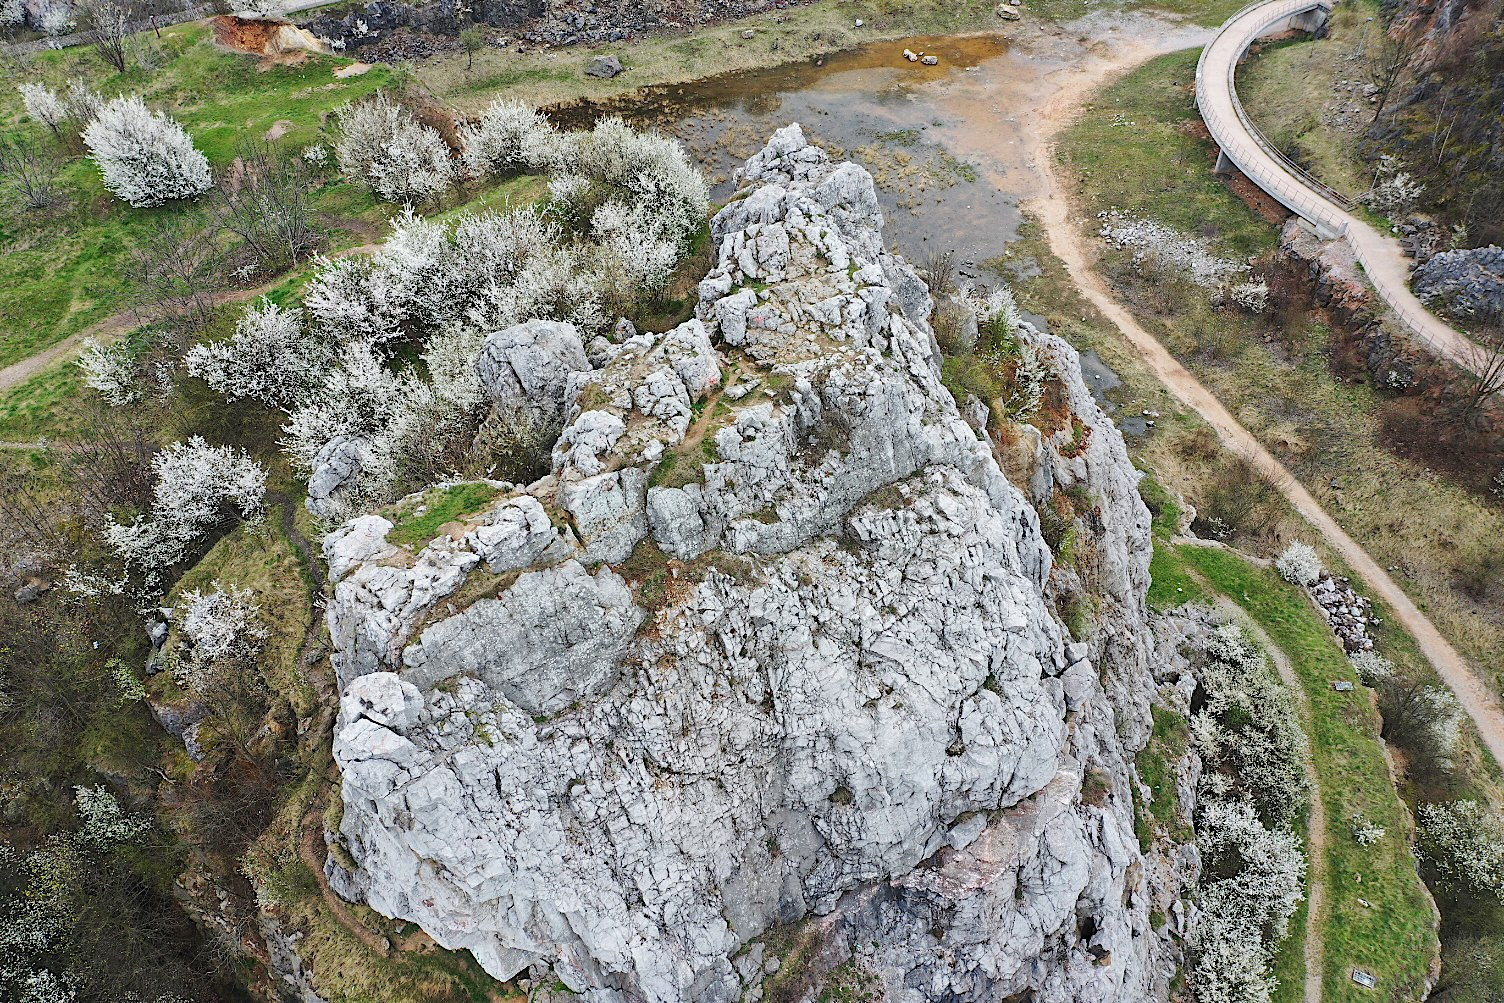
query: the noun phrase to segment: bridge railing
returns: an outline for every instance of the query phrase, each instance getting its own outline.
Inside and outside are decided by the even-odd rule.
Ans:
[[[1330,3],[1313,0],[1271,4],[1268,0],[1254,0],[1228,19],[1211,42],[1203,48],[1196,70],[1197,105],[1213,137],[1234,161],[1239,160],[1237,154],[1256,152],[1273,160],[1298,181],[1294,185],[1281,178],[1270,178],[1267,186],[1259,178],[1260,185],[1289,207],[1334,233],[1341,228],[1344,221],[1341,211],[1334,213],[1312,196],[1314,192],[1343,211],[1352,208],[1354,202],[1308,173],[1270,142],[1248,115],[1237,95],[1235,73],[1242,51],[1229,61],[1225,82],[1231,105],[1238,120],[1236,124],[1225,122],[1217,110],[1205,97],[1206,63],[1208,56],[1233,25],[1258,8],[1268,8],[1264,19],[1253,31],[1253,39],[1280,21],[1314,9],[1330,9]],[[1250,150],[1241,138],[1244,134],[1251,138],[1256,149]],[[1242,24],[1240,31],[1247,32],[1247,26]],[[1282,195],[1296,201],[1292,205]]]
[[[1431,353],[1448,359],[1466,369],[1476,370],[1480,360],[1468,355],[1465,348],[1460,355],[1457,346],[1440,342],[1429,333],[1429,328],[1440,321],[1412,297],[1401,298],[1386,284],[1370,279],[1369,284],[1411,335],[1425,346]],[[1348,227],[1344,226],[1342,236],[1366,272],[1371,273],[1375,264]],[[1464,337],[1461,341],[1463,346],[1477,344]]]

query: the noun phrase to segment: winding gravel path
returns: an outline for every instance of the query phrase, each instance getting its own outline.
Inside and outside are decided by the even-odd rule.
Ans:
[[[1467,712],[1496,761],[1504,765],[1504,712],[1497,698],[1403,590],[1319,504],[1306,489],[1184,366],[1117,301],[1101,276],[1093,269],[1094,243],[1074,225],[1082,214],[1070,203],[1055,172],[1054,136],[1075,116],[1080,107],[1108,77],[1129,70],[1155,53],[1131,52],[1090,74],[1070,78],[1039,113],[1043,153],[1037,163],[1047,182],[1044,190],[1026,206],[1044,227],[1051,248],[1082,293],[1128,339],[1151,370],[1182,404],[1196,413],[1215,430],[1225,447],[1242,457],[1270,480],[1292,506],[1352,568],[1357,577],[1393,609],[1396,618],[1415,638],[1421,650]]]

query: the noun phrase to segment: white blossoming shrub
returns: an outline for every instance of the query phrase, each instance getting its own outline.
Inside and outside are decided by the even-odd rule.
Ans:
[[[297,467],[310,472],[321,449],[336,439],[365,439],[373,452],[366,474],[380,483],[391,479],[391,448],[382,448],[398,411],[404,407],[410,387],[405,378],[392,372],[366,341],[356,341],[341,348],[340,358],[304,406],[295,411],[283,430],[283,446]]]
[[[1269,308],[1270,288],[1263,279],[1254,279],[1249,281],[1234,283],[1227,288],[1227,298],[1232,304],[1249,313],[1256,314],[1264,314]]]
[[[1473,800],[1462,800],[1457,802],[1427,804],[1420,808],[1419,850],[1426,861],[1448,882],[1477,894],[1492,897],[1504,904],[1504,818]]]
[[[83,341],[83,349],[77,361],[86,385],[102,394],[110,405],[119,407],[131,404],[141,399],[145,393],[139,368],[128,343],[124,339],[105,346],[92,337]]]
[[[81,131],[96,119],[107,103],[105,98],[96,92],[83,80],[77,77],[70,79],[64,98],[68,120]]]
[[[232,583],[227,586],[216,581],[209,591],[193,590],[183,592],[178,601],[182,610],[180,627],[183,640],[176,668],[179,682],[193,692],[204,692],[215,666],[227,662],[236,662],[252,658],[258,653],[269,634],[262,622],[260,606],[254,593]]]
[[[23,0],[0,0],[0,27],[13,27],[21,25],[24,21],[26,12]]]
[[[463,151],[462,160],[467,174],[476,178],[512,171],[547,173],[563,170],[570,160],[573,145],[567,136],[558,132],[546,118],[529,106],[512,99],[498,99],[489,105],[477,123],[463,125],[460,130]]]
[[[1386,833],[1386,829],[1371,822],[1360,812],[1355,814],[1350,821],[1350,830],[1355,841],[1361,846],[1371,846],[1383,839]]]
[[[265,298],[243,312],[232,339],[195,346],[185,358],[186,369],[231,400],[249,398],[278,409],[288,410],[302,403],[323,380],[337,352],[330,339],[305,329],[302,309],[282,309]]]
[[[451,186],[456,178],[455,166],[448,147],[437,131],[419,123],[408,109],[393,101],[381,91],[368,100],[344,106],[334,113],[340,135],[335,144],[335,154],[342,170],[353,179],[365,184],[386,201],[421,203],[436,198]]]
[[[973,295],[971,305],[976,314],[979,326],[997,338],[1014,339],[1023,321],[1022,313],[1010,288],[1000,285],[979,297]]]
[[[57,132],[70,117],[68,104],[62,96],[44,85],[37,83],[22,83],[18,88],[26,112],[29,117]]]
[[[317,168],[322,168],[328,164],[329,156],[327,148],[321,144],[313,144],[303,148],[301,156],[306,163]]]
[[[136,207],[147,207],[201,194],[213,185],[207,159],[196,149],[184,128],[165,114],[149,109],[139,97],[121,97],[108,102],[84,130],[83,137],[106,185],[116,196]]]
[[[1197,1003],[1266,1003],[1275,985],[1267,970],[1275,946],[1286,934],[1289,920],[1302,900],[1305,862],[1297,835],[1287,829],[1268,829],[1247,802],[1211,800],[1203,808],[1196,826],[1198,846],[1203,856],[1204,873],[1223,876],[1202,883],[1200,907],[1192,938],[1194,960],[1190,973]]]
[[[115,796],[103,786],[89,787],[75,786],[75,807],[82,823],[77,838],[80,844],[90,849],[105,850],[116,845],[134,840],[150,828],[150,821],[143,816],[127,814]]]
[[[1359,651],[1350,655],[1349,660],[1355,672],[1363,683],[1370,686],[1376,686],[1393,676],[1394,672],[1393,666],[1388,659],[1372,651]]]
[[[1215,631],[1201,675],[1207,699],[1193,719],[1193,736],[1207,765],[1225,771],[1235,782],[1235,788],[1256,808],[1261,818],[1273,824],[1286,825],[1296,816],[1309,798],[1309,782],[1304,767],[1308,748],[1291,695],[1273,673],[1262,650],[1248,641],[1238,624],[1228,624]]]
[[[615,116],[600,120],[589,133],[578,134],[575,172],[620,191],[621,202],[640,214],[655,236],[682,240],[704,224],[709,204],[708,184],[677,141],[655,134],[636,132]]]
[[[1381,165],[1379,180],[1361,199],[1383,215],[1394,217],[1402,216],[1410,211],[1426,189],[1426,185],[1412,176],[1400,161],[1387,161]]]
[[[1239,625],[1229,623],[1213,633],[1201,675],[1207,700],[1191,722],[1192,738],[1206,765],[1200,780],[1196,838],[1203,860],[1199,907],[1191,933],[1191,983],[1197,1003],[1267,1003],[1276,985],[1268,966],[1302,894],[1305,865],[1300,839],[1290,827],[1310,793],[1304,767],[1306,749],[1291,696],[1276,679],[1262,651],[1245,637]]]
[[[105,529],[107,541],[128,568],[141,572],[150,588],[160,582],[161,572],[184,559],[203,534],[232,514],[249,521],[260,516],[267,472],[242,451],[227,447],[210,447],[202,437],[193,437],[186,443],[174,443],[151,458],[155,481],[150,512],[127,525],[108,518]]]
[[[1319,557],[1310,545],[1297,541],[1291,543],[1276,560],[1276,569],[1285,580],[1294,584],[1308,587],[1316,584],[1324,573]]]
[[[77,23],[73,12],[71,0],[37,0],[34,11],[34,23],[39,30],[48,35],[55,36],[69,33],[76,29]]]

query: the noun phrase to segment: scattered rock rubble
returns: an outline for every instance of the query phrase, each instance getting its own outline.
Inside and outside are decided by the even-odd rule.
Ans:
[[[1416,267],[1412,281],[1415,292],[1423,301],[1440,306],[1459,319],[1491,316],[1504,318],[1504,248],[1491,245],[1486,247],[1438,252]]]
[[[1369,625],[1378,622],[1371,617],[1371,601],[1357,594],[1351,587],[1349,579],[1324,574],[1309,590],[1319,609],[1347,653],[1373,650],[1374,645],[1368,634]]]

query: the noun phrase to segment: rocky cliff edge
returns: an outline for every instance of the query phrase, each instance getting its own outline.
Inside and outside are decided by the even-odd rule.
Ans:
[[[796,972],[768,976],[759,937],[800,921],[826,966],[846,964],[894,1000],[994,1000],[1033,990],[1035,1000],[1139,1001],[1164,996],[1166,944],[1150,928],[1151,892],[1134,832],[1129,761],[1147,736],[1152,644],[1144,606],[1149,525],[1120,436],[1089,398],[1070,347],[1027,328],[1023,332],[1055,366],[1076,426],[1056,435],[1014,436],[1029,469],[1016,488],[941,384],[927,288],[881,241],[883,222],[869,174],[851,163],[835,164],[791,125],[743,168],[741,191],[712,224],[719,261],[701,284],[697,317],[668,332],[584,345],[567,325],[526,325],[494,336],[476,369],[495,391],[564,400],[566,422],[547,477],[526,487],[493,483],[495,498],[418,550],[389,543],[393,521],[369,514],[334,531],[323,543],[336,589],[327,615],[343,697],[334,745],[346,803],[338,839],[354,867],[329,866],[338,890],[474,956],[498,979],[541,968],[599,1003],[760,999],[767,978],[798,989]],[[1035,509],[1068,490],[1094,555],[1093,574],[1054,565]],[[1090,591],[1087,641],[1072,642],[1052,601],[1062,588]]]

